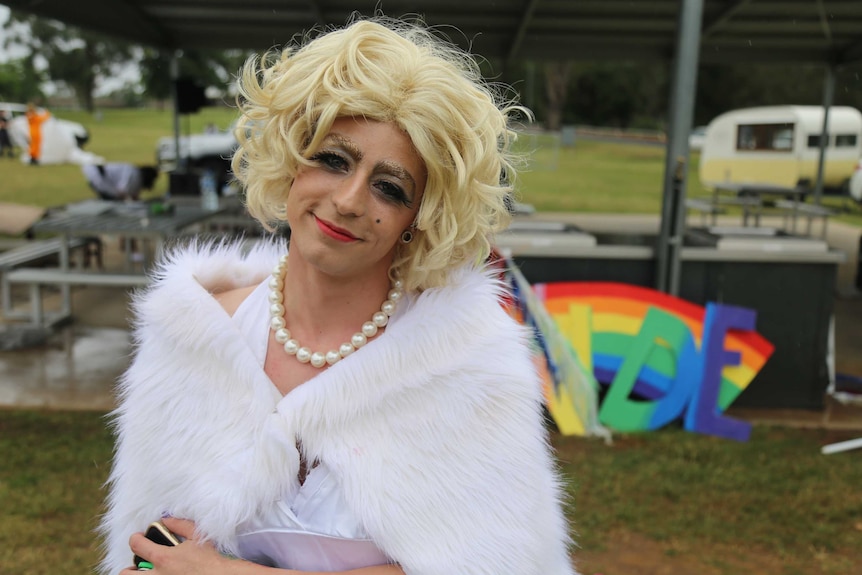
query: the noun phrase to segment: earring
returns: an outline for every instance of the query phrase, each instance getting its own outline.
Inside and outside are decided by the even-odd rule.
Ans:
[[[413,239],[413,232],[410,230],[412,229],[408,229],[403,231],[401,235],[400,240],[402,244],[409,244]]]

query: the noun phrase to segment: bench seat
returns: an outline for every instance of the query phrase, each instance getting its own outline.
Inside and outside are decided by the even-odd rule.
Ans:
[[[60,311],[53,321],[59,321],[71,316],[71,300],[69,286],[76,285],[83,285],[130,288],[146,286],[149,282],[149,278],[141,274],[122,274],[73,270],[65,270],[58,268],[19,268],[4,274],[3,281],[7,291],[12,284],[25,284],[29,286],[30,311],[29,316],[33,325],[42,326],[46,324],[46,315],[43,309],[42,292],[42,286],[49,285],[63,286],[63,298]],[[20,317],[10,310],[3,312],[8,317]]]
[[[97,272],[88,272],[71,270],[67,271],[57,268],[20,268],[7,273],[7,280],[11,283],[21,283],[45,285],[88,285],[122,287],[146,286],[148,282],[148,277],[138,274],[120,274]]]
[[[693,210],[701,213],[701,220],[703,225],[706,225],[707,221],[707,216],[711,216],[711,222],[714,226],[716,222],[716,215],[723,214],[727,211],[722,207],[714,203],[711,198],[687,198],[685,201],[685,205],[687,209]]]
[[[825,238],[827,230],[828,218],[838,214],[838,211],[824,206],[786,200],[779,200],[775,202],[775,207],[782,211],[785,219],[785,230],[787,227],[787,219],[791,218],[791,232],[796,233],[796,219],[803,218],[807,220],[806,234],[811,236],[812,226],[812,220],[820,218],[822,223],[821,237]]]
[[[20,242],[0,254],[0,299],[4,318],[12,318],[18,315],[12,309],[12,300],[10,283],[8,277],[15,269],[28,264],[33,264],[52,256],[60,257],[62,266],[62,254],[63,242],[62,238],[55,237],[41,240],[28,240]],[[67,240],[68,253],[78,250],[83,250],[83,257],[77,261],[84,266],[89,265],[91,257],[95,256],[97,267],[102,268],[102,245],[100,239],[93,237],[72,237]]]
[[[818,205],[798,202],[794,202],[786,200],[779,200],[775,202],[775,206],[787,210],[795,210],[801,215],[816,217],[829,217],[837,214],[838,212],[834,209]]]
[[[57,255],[61,252],[62,241],[59,237],[41,240],[33,240],[22,243],[0,254],[0,271],[4,271],[53,255]],[[96,238],[74,237],[68,239],[68,247],[70,252],[80,248],[86,248],[100,241]]]

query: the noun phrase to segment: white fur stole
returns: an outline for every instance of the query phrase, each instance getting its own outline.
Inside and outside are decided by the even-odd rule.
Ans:
[[[407,298],[384,332],[359,352],[332,366],[282,398],[254,358],[231,320],[209,292],[257,284],[270,273],[285,245],[263,242],[244,255],[237,245],[197,246],[171,253],[158,270],[155,285],[135,299],[137,356],[118,386],[119,406],[114,415],[118,438],[106,514],[100,527],[105,537],[104,573],[115,573],[132,562],[127,537],[164,513],[196,520],[199,532],[227,552],[236,551],[235,527],[278,499],[290,499],[298,488],[298,438],[308,458],[323,460],[340,477],[347,503],[380,548],[401,565],[407,575],[573,575],[568,552],[569,539],[560,501],[561,492],[541,416],[541,389],[530,358],[525,333],[498,305],[502,287],[484,270],[463,269],[453,273],[450,285]]]

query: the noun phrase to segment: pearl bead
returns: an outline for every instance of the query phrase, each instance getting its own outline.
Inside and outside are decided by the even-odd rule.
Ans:
[[[368,338],[370,338],[377,334],[378,329],[377,325],[371,321],[367,321],[362,326],[362,333]]]
[[[367,343],[367,339],[365,335],[361,332],[357,332],[352,336],[351,340],[351,344],[357,349],[363,346]]]
[[[278,343],[282,344],[286,353],[294,356],[302,363],[309,363],[316,368],[332,365],[353,353],[358,349],[367,344],[369,339],[378,334],[379,330],[385,327],[396,309],[397,303],[403,296],[403,280],[397,279],[393,282],[387,298],[381,306],[380,311],[374,313],[370,321],[363,323],[361,331],[354,334],[349,342],[342,343],[337,350],[330,350],[325,353],[313,351],[292,338],[290,332],[286,327],[284,300],[283,291],[288,257],[285,253],[279,259],[279,264],[272,270],[272,277],[268,280],[270,309],[270,326]]]
[[[296,355],[300,349],[299,342],[294,339],[290,339],[285,342],[283,347],[286,353],[290,355]]]
[[[326,355],[320,352],[314,352],[311,354],[310,361],[311,365],[317,368],[319,368],[326,364]]]
[[[308,363],[311,359],[312,353],[310,349],[306,347],[301,347],[296,353],[296,359],[302,363]]]

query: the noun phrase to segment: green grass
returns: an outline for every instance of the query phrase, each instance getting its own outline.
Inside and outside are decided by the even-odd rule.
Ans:
[[[582,549],[615,548],[608,534],[624,529],[667,544],[668,549],[681,549],[711,565],[722,561],[728,549],[743,550],[770,558],[781,574],[795,566],[805,573],[850,574],[850,565],[862,566],[862,492],[859,488],[859,457],[853,454],[826,457],[819,452],[822,445],[836,440],[825,432],[761,427],[756,427],[749,442],[739,443],[673,429],[639,435],[618,435],[610,448],[598,442],[565,438],[557,441],[559,456],[569,480],[575,509],[571,516],[579,532]],[[736,572],[757,572],[743,569]]]
[[[156,143],[160,137],[173,135],[173,116],[169,110],[141,110],[109,109],[101,112],[101,119],[83,112],[55,111],[55,115],[59,118],[80,122],[90,131],[90,141],[86,144],[85,149],[110,161],[127,162],[138,164],[155,164]],[[84,177],[79,166],[72,164],[32,166],[13,160],[2,159],[0,165],[3,174],[0,188],[0,201],[50,207],[95,197]],[[188,121],[192,133],[201,132],[208,123],[212,122],[222,129],[227,128],[235,116],[235,110],[227,108],[206,108],[198,114],[183,117],[183,134]],[[165,194],[168,184],[167,176],[161,175],[158,180],[155,188],[148,196]]]
[[[756,427],[749,442],[739,443],[670,428],[646,434],[617,435],[612,447],[591,439],[553,437],[573,504],[570,513],[580,548],[590,559],[583,573],[612,572],[607,564],[621,545],[614,536],[622,531],[639,534],[662,548],[664,564],[679,560],[694,561],[709,573],[848,575],[862,564],[862,492],[859,488],[859,457],[852,453],[823,456],[818,451],[823,444],[845,438],[818,431]],[[93,529],[102,510],[103,484],[108,472],[113,444],[102,413],[0,410],[0,573],[44,575],[70,571],[86,573],[97,560],[98,550]],[[621,575],[638,575],[639,571],[629,571]],[[767,562],[768,570],[757,568]]]
[[[552,137],[527,134],[519,140],[518,149],[532,151],[528,164],[521,173],[518,188],[520,201],[531,204],[539,211],[626,213],[660,213],[664,175],[665,148],[593,141],[580,138],[572,147],[561,147]],[[91,140],[86,149],[109,160],[137,163],[154,163],[157,139],[173,134],[173,116],[169,110],[146,110],[106,109],[98,119],[84,112],[54,111],[58,117],[81,122],[91,131]],[[30,166],[7,160],[1,162],[4,183],[0,187],[0,202],[13,202],[48,207],[94,197],[77,165]],[[237,115],[233,108],[203,108],[200,113],[183,117],[183,131],[200,132],[210,121],[224,130]],[[705,195],[698,176],[698,153],[693,153],[689,166],[687,192],[689,196]],[[855,205],[850,213],[839,216],[837,220],[862,226],[862,211]],[[167,177],[161,176],[150,196],[163,194],[168,187]],[[838,207],[843,205],[842,199],[826,197],[824,203]]]
[[[0,573],[28,575],[47,574],[59,571],[81,573],[92,572],[91,566],[97,561],[97,545],[94,531],[103,496],[101,485],[106,478],[112,450],[111,437],[106,429],[103,415],[98,413],[9,411],[0,411],[0,536]]]
[[[560,147],[557,151],[539,148],[528,168],[521,173],[519,189],[521,201],[532,205],[541,211],[568,211],[583,212],[656,213],[660,212],[664,166],[664,149],[660,148],[579,140],[575,147]]]

